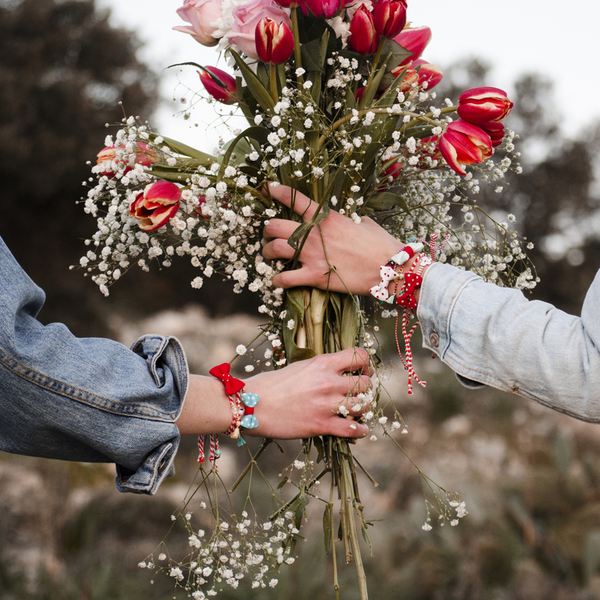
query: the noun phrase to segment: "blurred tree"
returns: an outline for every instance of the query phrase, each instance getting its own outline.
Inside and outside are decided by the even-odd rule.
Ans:
[[[109,335],[106,317],[110,311],[117,310],[134,316],[195,301],[204,303],[214,312],[224,314],[245,309],[255,311],[257,300],[255,294],[233,295],[230,282],[209,281],[200,294],[189,286],[189,268],[181,263],[162,271],[153,268],[149,275],[135,268],[116,286],[108,301],[102,297],[94,284],[79,271],[68,270],[87,251],[81,240],[95,232],[95,221],[75,203],[86,193],[81,183],[91,175],[86,161],[95,160],[107,134],[117,131],[104,125],[119,123],[125,114],[149,119],[158,102],[157,75],[135,55],[141,43],[133,33],[110,25],[108,11],[97,11],[93,0],[0,0],[0,139],[0,201],[2,209],[0,233],[26,271],[49,295],[40,317],[43,322],[63,321],[78,335]]]
[[[130,113],[149,116],[157,102],[156,75],[135,57],[139,42],[130,32],[111,27],[108,12],[96,12],[93,0],[0,0],[0,139],[0,199],[2,210],[0,233],[20,262],[38,284],[53,291],[44,312],[46,320],[68,320],[87,334],[104,328],[94,315],[95,296],[92,283],[84,280],[80,273],[68,272],[69,265],[77,262],[83,248],[80,240],[93,232],[94,223],[75,202],[85,193],[80,183],[90,175],[86,160],[93,160],[107,133],[105,124],[118,122],[123,116],[120,100]]]
[[[505,124],[519,134],[518,149],[521,153],[522,174],[509,173],[508,184],[501,195],[494,194],[492,186],[483,186],[478,202],[502,218],[509,213],[515,214],[520,233],[535,245],[528,253],[535,266],[541,281],[533,292],[532,297],[543,299],[573,314],[579,314],[584,295],[600,265],[600,236],[595,223],[600,201],[596,184],[597,158],[600,154],[600,128],[593,127],[581,137],[565,138],[560,128],[560,115],[554,107],[552,97],[552,82],[545,77],[535,74],[525,74],[516,81],[511,97],[514,107]],[[467,88],[493,84],[488,76],[491,66],[476,59],[467,59],[453,64],[444,70],[445,76],[437,94],[455,100]]]

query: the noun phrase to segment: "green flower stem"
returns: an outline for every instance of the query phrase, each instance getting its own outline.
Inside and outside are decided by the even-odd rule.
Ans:
[[[400,129],[401,132],[407,129],[409,124],[415,124],[419,122],[425,122],[435,126],[439,124],[432,119],[434,113],[429,113],[426,115],[420,115],[407,111],[401,111],[397,113],[390,112],[390,108],[369,108],[358,111],[357,118],[365,115],[369,112],[376,114],[385,114],[391,116],[395,116],[399,117],[407,115],[413,117],[413,120],[408,124]],[[318,142],[318,149],[320,149],[327,140],[327,139],[334,131],[355,117],[353,114],[348,114],[333,123],[328,134],[321,135]],[[442,109],[442,112],[450,112],[451,108],[447,109]]]
[[[298,8],[294,5],[291,9],[292,32],[294,40],[294,49],[295,65],[296,69],[302,68],[301,49],[299,38],[299,32],[297,12]],[[298,89],[302,89],[304,81],[303,75],[299,75],[297,78]]]
[[[368,600],[367,578],[364,570],[354,514],[354,497],[351,492],[353,485],[351,478],[349,461],[352,460],[347,440],[340,440],[339,443],[345,446],[341,452],[342,460],[342,477],[343,485],[340,483],[340,491],[345,493],[342,497],[342,502],[346,516],[346,522],[348,529],[348,534],[352,552],[351,558],[354,560],[358,579],[360,598],[362,600]]]
[[[315,344],[313,336],[312,317],[310,308],[311,290],[310,288],[303,288],[302,292],[304,307],[304,325],[305,347],[309,348],[314,350],[314,346]]]
[[[229,491],[229,493],[233,493],[245,477],[250,470],[256,463],[256,462],[259,457],[273,440],[269,438],[264,438],[261,445],[244,470],[240,475]]]
[[[277,83],[277,68],[275,64],[271,63],[269,73],[270,83],[270,87],[271,97],[276,105],[279,101],[279,95]]]
[[[407,112],[403,114],[408,114],[415,117],[413,120],[403,125],[398,131],[403,132],[413,126],[417,125],[420,121],[424,120],[429,121],[430,118],[433,117],[433,113],[429,113],[423,117]],[[455,112],[458,106],[452,106],[441,109],[441,114],[446,114],[451,112]]]
[[[385,40],[383,36],[379,43],[371,66],[367,82],[365,86],[365,90],[369,88],[377,69],[378,64],[381,57],[382,52]],[[359,105],[360,107],[362,104],[362,99]]]

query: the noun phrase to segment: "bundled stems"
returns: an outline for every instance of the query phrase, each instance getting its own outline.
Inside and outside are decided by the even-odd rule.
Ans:
[[[335,487],[340,503],[339,513],[340,523],[339,527],[346,563],[354,562],[356,570],[361,600],[368,600],[367,580],[363,564],[356,522],[356,517],[363,518],[358,509],[360,501],[353,457],[347,440],[329,436],[326,440],[326,449],[325,459],[331,474],[331,491],[328,505],[331,534],[331,544],[333,567],[333,581],[336,600],[339,600],[339,585],[335,544],[335,533],[333,509]],[[325,327],[327,311],[330,301],[330,294],[324,291],[308,288],[303,291],[305,321],[304,326],[309,347],[317,354],[322,354],[329,345],[325,343],[325,336],[331,337],[331,332],[327,332]]]

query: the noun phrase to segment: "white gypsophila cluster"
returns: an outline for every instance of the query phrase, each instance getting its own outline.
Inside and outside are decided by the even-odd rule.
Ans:
[[[226,586],[236,590],[243,579],[250,579],[252,589],[258,588],[275,587],[278,582],[276,575],[279,568],[284,564],[291,565],[296,561],[291,549],[300,535],[295,523],[296,514],[291,511],[286,511],[272,519],[262,522],[251,519],[244,510],[237,518],[234,514],[228,521],[217,516],[212,532],[207,535],[206,528],[193,528],[191,512],[180,516],[188,533],[189,552],[183,560],[177,561],[160,551],[156,558],[152,555],[137,565],[141,568],[162,571],[174,580],[177,587],[182,587],[194,600],[205,600],[216,595]],[[206,503],[202,502],[199,507],[206,508]]]
[[[107,138],[106,143],[116,148],[113,164],[98,164],[91,169],[97,176],[97,184],[89,190],[84,209],[97,218],[97,232],[85,243],[91,248],[79,262],[91,275],[104,295],[108,295],[108,288],[131,266],[136,265],[147,271],[152,262],[168,268],[176,258],[185,258],[202,274],[191,277],[191,286],[201,288],[204,278],[219,272],[233,282],[233,291],[238,293],[246,288],[261,295],[268,315],[281,304],[282,290],[272,288],[272,278],[281,265],[267,263],[260,254],[262,233],[266,220],[279,214],[272,208],[256,207],[252,195],[247,192],[249,182],[247,176],[233,166],[228,166],[220,178],[218,163],[208,168],[195,166],[193,174],[183,174],[190,169],[190,161],[177,155],[157,136],[149,134],[145,126],[138,126],[130,119],[125,127],[117,133],[114,140]],[[178,213],[157,230],[146,232],[140,229],[138,220],[130,215],[129,208],[134,195],[157,178],[136,161],[136,145],[142,139],[157,158],[168,165],[181,167],[183,173],[179,178],[182,194]]]

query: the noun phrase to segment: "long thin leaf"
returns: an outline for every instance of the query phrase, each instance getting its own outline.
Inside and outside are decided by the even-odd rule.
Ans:
[[[230,51],[238,67],[242,73],[244,79],[251,93],[258,102],[263,110],[270,113],[273,109],[275,104],[269,92],[260,80],[255,74],[236,52],[230,49]]]
[[[289,238],[287,243],[296,250],[298,249],[298,245],[301,239],[310,232],[311,228],[327,217],[330,211],[330,208],[328,204],[324,204],[321,211],[314,219],[299,226]]]
[[[188,156],[203,162],[204,164],[209,165],[216,161],[215,157],[211,155],[175,140],[163,136],[163,143],[169,147],[173,151],[181,155]]]

